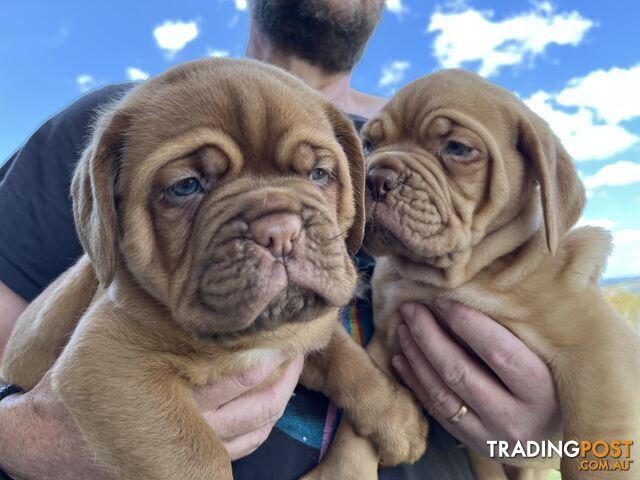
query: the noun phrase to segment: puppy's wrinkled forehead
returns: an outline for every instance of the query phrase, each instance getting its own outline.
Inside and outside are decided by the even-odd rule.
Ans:
[[[435,117],[442,115],[450,117],[462,124],[469,119],[480,123],[495,135],[510,139],[516,131],[518,114],[526,106],[511,93],[471,72],[455,69],[439,71],[416,80],[403,88],[390,100],[377,117],[368,123],[364,133],[369,135],[377,141],[395,141],[404,137],[414,137],[424,131]]]
[[[137,159],[144,158],[164,144],[199,129],[219,132],[237,146],[241,146],[245,166],[250,168],[255,162],[263,172],[265,156],[275,158],[284,141],[298,139],[320,142],[331,137],[332,129],[324,109],[325,101],[313,90],[291,79],[288,75],[272,67],[266,76],[265,67],[256,68],[256,62],[237,61],[196,62],[184,65],[149,81],[131,94],[124,105],[130,122],[126,135],[127,157]],[[207,139],[195,135],[193,142],[207,143]]]

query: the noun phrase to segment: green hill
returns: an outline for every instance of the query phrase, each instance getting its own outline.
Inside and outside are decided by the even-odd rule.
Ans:
[[[633,325],[636,331],[640,332],[640,277],[620,279],[612,279],[603,281],[603,290],[606,297],[623,316],[626,319]]]

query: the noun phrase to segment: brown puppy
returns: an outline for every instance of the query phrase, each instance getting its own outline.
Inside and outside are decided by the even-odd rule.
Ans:
[[[484,312],[517,335],[549,364],[555,380],[562,409],[565,440],[638,440],[639,341],[636,335],[605,300],[597,284],[610,249],[610,236],[601,229],[589,227],[569,230],[579,218],[584,202],[584,192],[571,159],[547,124],[511,93],[468,72],[448,69],[415,81],[398,92],[385,108],[365,125],[362,132],[367,157],[368,187],[366,250],[378,257],[373,280],[375,335],[367,349],[382,368],[389,372],[391,356],[399,351],[396,329],[400,321],[399,305],[410,300],[432,305],[438,299],[457,301]],[[342,452],[364,444],[343,421],[334,443],[341,444],[318,470],[327,479],[333,465],[340,465]],[[561,461],[562,479],[604,478],[604,472],[579,471],[580,456]],[[606,474],[608,478],[639,478],[639,465],[631,464],[631,471]],[[507,478],[497,474],[478,470],[478,478]],[[357,469],[378,460],[361,456]],[[462,374],[458,365],[450,365],[452,375]],[[459,405],[445,415],[454,416]],[[504,352],[496,352],[497,362]]]
[[[219,438],[198,413],[191,389],[251,367],[277,352],[309,354],[303,375],[306,384],[327,394],[351,419],[360,433],[370,438],[383,458],[393,464],[414,459],[424,451],[426,426],[411,395],[395,386],[351,339],[337,321],[338,308],[350,300],[357,277],[347,249],[357,250],[363,236],[363,161],[359,140],[351,122],[315,91],[279,69],[248,60],[202,60],[181,65],[135,88],[100,118],[93,139],[77,167],[72,186],[75,222],[87,255],[46,290],[21,317],[8,346],[3,367],[5,379],[28,388],[33,386],[54,361],[53,385],[98,457],[122,479],[231,478],[230,462]],[[402,405],[392,416],[386,413],[398,398]]]

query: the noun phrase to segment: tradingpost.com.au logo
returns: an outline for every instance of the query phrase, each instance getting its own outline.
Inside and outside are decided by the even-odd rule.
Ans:
[[[489,456],[496,459],[519,458],[540,458],[565,457],[574,458],[579,457],[578,467],[579,471],[628,471],[632,465],[631,452],[633,445],[633,440],[616,440],[610,441],[598,440],[593,442],[589,441],[577,441],[573,440],[556,442],[548,441],[532,441],[522,442],[518,441],[512,446],[508,441],[489,440],[487,444],[489,448]]]

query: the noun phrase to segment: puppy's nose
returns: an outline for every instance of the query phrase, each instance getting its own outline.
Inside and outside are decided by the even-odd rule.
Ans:
[[[293,242],[299,238],[302,227],[300,216],[289,213],[274,213],[262,217],[251,222],[249,227],[252,235],[255,242],[264,247],[269,249],[276,258],[288,256],[292,252],[293,246]]]
[[[398,183],[398,174],[393,169],[387,168],[374,168],[368,172],[366,181],[367,187],[370,192],[372,197],[375,201],[379,201],[383,200],[387,193],[397,187]]]

